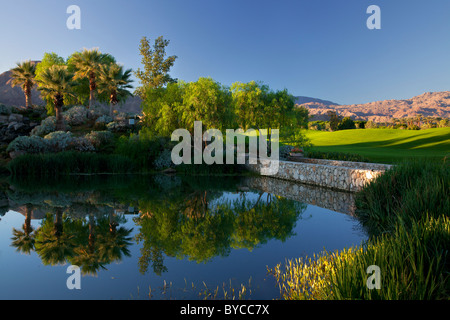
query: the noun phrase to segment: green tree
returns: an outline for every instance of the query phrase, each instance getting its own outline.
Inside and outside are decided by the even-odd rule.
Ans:
[[[327,114],[329,118],[329,122],[331,131],[335,131],[338,130],[338,127],[341,120],[341,117],[335,112],[337,111],[328,111]]]
[[[109,102],[110,104],[110,116],[113,117],[114,106],[118,104],[120,101],[124,101],[127,97],[132,96],[131,92],[127,89],[132,89],[131,83],[134,81],[130,79],[132,73],[131,69],[124,70],[123,67],[115,63],[101,65],[99,76],[99,93],[104,92],[108,94],[110,98]]]
[[[65,124],[64,119],[62,115],[62,108],[64,104],[64,96],[72,95],[72,89],[74,85],[73,78],[73,74],[68,71],[68,66],[54,65],[49,68],[44,70],[40,75],[40,79],[38,81],[39,85],[39,89],[44,97],[50,97],[53,101],[56,113],[56,129],[59,131],[65,131]]]
[[[42,58],[41,62],[36,65],[36,78],[35,76],[36,81],[42,80],[41,75],[44,71],[48,69],[52,66],[54,65],[58,65],[62,66],[66,65],[64,58],[60,57],[60,56],[53,52],[49,53],[44,53],[44,57]],[[46,101],[47,106],[48,114],[54,114],[55,112],[53,102],[53,100],[51,96],[46,96],[42,98]]]
[[[42,226],[36,231],[35,244],[36,251],[45,265],[53,265],[64,264],[67,259],[73,256],[76,245],[76,239],[73,233],[66,230],[65,225],[70,224],[69,219],[64,219],[62,208],[55,208],[55,215],[49,213],[44,220]]]
[[[178,109],[183,127],[193,132],[194,121],[202,121],[204,130],[211,129],[216,129],[221,130],[228,127],[231,123],[232,116],[231,107],[231,94],[228,88],[225,87],[211,78],[200,77],[197,82],[191,82],[186,85],[183,101],[183,105]]]
[[[23,91],[25,95],[26,103],[26,108],[31,108],[31,91],[35,83],[35,78],[36,64],[30,60],[25,62],[17,63],[16,67],[11,70],[12,72],[11,78],[8,82],[12,87],[17,86],[21,86]]]
[[[165,87],[156,88],[148,87],[145,92],[145,99],[142,103],[143,112],[145,125],[152,130],[154,134],[161,136],[170,136],[173,131],[181,127],[179,113],[182,109],[185,87],[186,83],[182,82],[170,83]]]
[[[83,51],[74,53],[68,60],[68,65],[71,71],[74,72],[75,77],[74,78],[75,80],[82,79],[87,79],[89,83],[89,108],[91,109],[93,106],[96,98],[97,86],[97,80],[102,64],[106,64],[108,63],[115,62],[115,59],[110,55],[101,53],[99,50],[94,48],[95,49],[84,49]]]
[[[164,86],[168,83],[175,82],[175,79],[171,78],[169,74],[170,69],[173,65],[178,56],[173,55],[166,58],[166,48],[169,44],[170,41],[165,39],[161,36],[156,39],[152,48],[147,38],[143,37],[141,40],[139,50],[142,57],[141,61],[144,69],[142,71],[139,67],[134,74],[140,81],[140,85],[134,93],[144,98],[146,88],[159,88]]]
[[[349,117],[344,117],[346,118],[343,118],[341,122],[340,122],[338,126],[338,130],[356,129],[356,126],[354,121]]]
[[[17,252],[18,251],[25,254],[30,254],[32,250],[34,250],[35,239],[34,238],[34,232],[33,234],[34,229],[31,224],[32,208],[30,204],[26,204],[26,211],[25,222],[21,230],[16,230],[18,229],[13,228],[12,246],[17,248]]]
[[[257,124],[264,115],[264,107],[265,99],[269,91],[269,87],[255,81],[252,81],[248,83],[243,83],[239,82],[233,83],[230,89],[232,93],[234,113],[235,113],[236,124],[245,131]]]

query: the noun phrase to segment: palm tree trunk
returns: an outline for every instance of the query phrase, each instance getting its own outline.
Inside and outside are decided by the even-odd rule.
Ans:
[[[31,107],[31,89],[29,85],[27,87],[26,85],[25,91],[26,107],[26,109],[30,109]]]
[[[65,131],[66,129],[64,119],[62,115],[62,111],[63,99],[62,95],[57,95],[54,100],[54,103],[56,115],[56,130],[59,131]]]
[[[92,109],[93,106],[95,101],[95,94],[96,84],[95,77],[95,73],[91,72],[89,76],[90,92],[89,105],[89,109]]]
[[[114,106],[118,103],[117,94],[117,93],[114,89],[111,93],[110,98],[110,117],[113,118],[113,116]]]

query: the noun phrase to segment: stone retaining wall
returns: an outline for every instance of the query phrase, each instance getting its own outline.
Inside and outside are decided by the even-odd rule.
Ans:
[[[384,172],[392,167],[390,165],[340,161],[316,159],[306,159],[302,162],[282,161],[278,161],[278,171],[274,174],[268,172],[272,171],[268,168],[274,167],[272,162],[273,160],[258,160],[258,164],[246,164],[247,169],[253,172],[275,178],[339,190],[353,192],[359,191],[363,186],[384,173]]]

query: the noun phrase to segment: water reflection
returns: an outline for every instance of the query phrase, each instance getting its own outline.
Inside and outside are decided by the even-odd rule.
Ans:
[[[11,245],[20,253],[29,254],[36,252],[44,265],[56,266],[68,263],[79,266],[83,274],[96,276],[101,270],[130,256],[130,245],[140,244],[139,271],[143,274],[150,272],[160,275],[168,271],[164,258],[171,257],[205,263],[216,257],[227,257],[232,249],[245,248],[251,251],[273,239],[284,241],[292,236],[297,221],[302,218],[306,204],[262,191],[246,189],[241,178],[221,178],[193,177],[185,178],[177,176],[135,177],[124,176],[98,177],[72,177],[64,181],[53,182],[25,181],[15,181],[3,188],[0,197],[3,215],[10,210],[22,213],[25,217],[22,229],[12,229]],[[133,216],[134,228],[125,226],[129,214]],[[40,225],[34,229],[31,223],[32,218],[40,220]],[[133,228],[137,229],[132,237]]]

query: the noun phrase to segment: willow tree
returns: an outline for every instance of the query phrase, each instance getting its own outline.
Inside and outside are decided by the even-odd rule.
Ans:
[[[17,86],[21,86],[23,91],[25,95],[26,104],[26,108],[31,108],[32,103],[31,102],[31,91],[35,83],[36,64],[29,60],[28,61],[17,63],[17,66],[11,70],[12,72],[11,79],[7,82],[13,87]]]
[[[127,97],[132,96],[132,93],[127,89],[131,89],[133,80],[130,78],[132,74],[132,70],[130,69],[124,70],[123,67],[115,63],[101,65],[99,76],[99,92],[105,92],[109,95],[110,111],[110,115],[112,118],[113,114],[114,106],[118,104],[121,101],[125,100]]]
[[[67,66],[55,65],[43,71],[39,80],[38,79],[39,89],[44,97],[46,96],[52,98],[55,109],[56,115],[56,127],[57,131],[65,131],[65,126],[64,119],[62,115],[62,108],[64,104],[64,95],[71,95],[74,84],[73,78],[73,74],[69,72]]]

